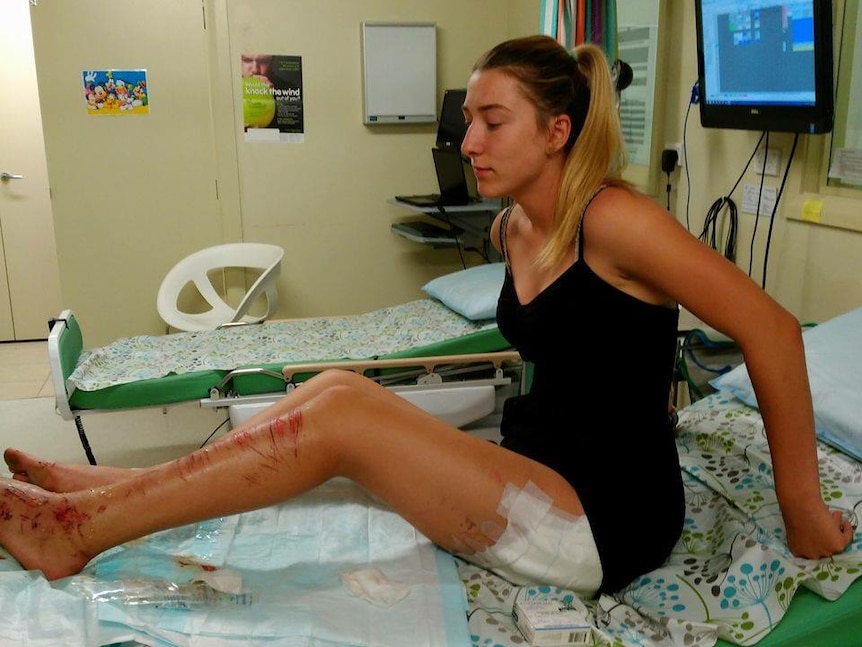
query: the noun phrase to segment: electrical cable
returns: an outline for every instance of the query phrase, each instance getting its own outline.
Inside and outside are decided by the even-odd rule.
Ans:
[[[703,370],[721,375],[729,371],[733,368],[730,364],[722,367],[712,367],[704,364],[695,356],[694,349],[698,347],[715,350],[736,348],[735,344],[731,342],[711,342],[702,330],[696,329],[688,333],[684,339],[682,348],[684,353],[688,355],[697,367]],[[694,343],[697,340],[698,344]]]
[[[672,185],[671,182],[671,174],[674,170],[679,160],[679,155],[675,149],[666,149],[662,151],[661,160],[661,166],[662,170],[666,175],[666,196],[667,194],[666,207],[667,211],[671,211],[671,206],[670,202]]]
[[[763,189],[767,161],[769,149],[769,132],[764,130],[765,139],[765,143],[760,183],[753,227],[750,243],[749,262],[748,276],[751,278],[753,267],[754,250],[759,219],[759,213]]]
[[[217,426],[203,442],[200,446],[199,449],[204,447],[212,438],[223,426],[229,422],[230,418],[228,417]]]
[[[764,255],[761,286],[765,291],[768,259],[775,216],[777,211],[778,204],[786,183],[788,175],[795,153],[799,137],[799,133],[795,133],[791,150],[787,161],[782,179],[776,198],[771,215]]]
[[[451,221],[448,213],[443,205],[438,205],[437,208],[440,213],[449,227],[455,241],[455,244],[461,263],[463,269],[467,269],[466,260],[464,254],[465,249],[462,245],[459,235],[460,228],[455,227]]]
[[[734,192],[745,175],[767,133],[763,131],[745,166],[730,191],[724,196],[716,200],[709,209],[705,220],[703,229],[699,237],[701,241],[707,243],[714,249],[718,250],[717,235],[717,221],[722,209],[727,206],[730,212],[728,234],[725,246],[724,256],[730,260],[735,261],[736,253],[737,215],[737,208],[735,203],[730,197]]]
[[[677,362],[677,368],[688,386],[690,395],[693,395],[695,400],[703,399],[703,393],[694,381],[692,377],[690,376],[684,357],[680,357]]]
[[[683,126],[682,148],[683,154],[684,169],[686,180],[687,191],[685,215],[686,221],[686,229],[691,232],[690,219],[690,209],[691,189],[690,174],[688,162],[687,148],[686,139],[688,122],[691,110],[691,106],[699,102],[699,82],[696,80],[692,87],[690,100],[687,108]]]
[[[671,212],[671,189],[670,172],[665,171],[666,175],[666,210]]]

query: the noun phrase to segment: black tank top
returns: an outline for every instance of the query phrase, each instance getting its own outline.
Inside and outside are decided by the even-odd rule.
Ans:
[[[621,291],[602,280],[583,260],[583,231],[580,235],[578,260],[528,304],[520,304],[509,269],[505,238],[510,209],[501,218],[501,247],[507,269],[497,308],[497,323],[502,334],[534,368],[529,393],[506,401],[501,425],[502,445],[552,467],[572,484],[578,494],[591,525],[603,567],[602,592],[615,592],[636,577],[662,564],[680,536],[684,517],[684,503],[679,461],[667,410],[676,348],[678,310],[646,303]]]

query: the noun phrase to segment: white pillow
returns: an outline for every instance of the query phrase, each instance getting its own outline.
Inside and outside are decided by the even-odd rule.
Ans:
[[[497,302],[505,274],[505,264],[500,262],[480,265],[435,278],[422,287],[423,292],[436,299],[454,311],[471,320],[495,319]]]
[[[816,429],[818,437],[862,462],[862,306],[804,331],[803,337],[807,367],[814,407]],[[747,370],[744,364],[709,382],[716,389],[729,392],[750,406],[756,407],[757,403]]]

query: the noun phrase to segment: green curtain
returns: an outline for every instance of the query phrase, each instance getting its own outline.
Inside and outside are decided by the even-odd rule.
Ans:
[[[613,61],[618,58],[617,35],[617,21],[616,0],[542,0],[541,11],[542,21],[541,32],[554,38],[569,49],[586,42],[593,43],[602,47],[609,60]]]

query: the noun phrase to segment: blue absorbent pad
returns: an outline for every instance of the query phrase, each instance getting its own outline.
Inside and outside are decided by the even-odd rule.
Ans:
[[[465,595],[454,558],[439,549],[394,512],[346,479],[335,479],[306,494],[281,505],[161,532],[106,552],[91,562],[81,574],[49,584],[38,572],[24,572],[6,552],[0,560],[0,644],[52,645],[61,644],[102,645],[131,640],[154,646],[223,647],[234,646],[331,647],[341,645],[379,647],[470,645]],[[211,594],[204,600],[186,596],[193,582],[229,574],[241,579],[241,592],[221,593],[205,586]],[[397,600],[380,595],[374,586],[357,594],[342,583],[344,575],[371,570],[379,577],[374,582],[397,592]],[[151,595],[140,595],[141,590],[154,591]]]

